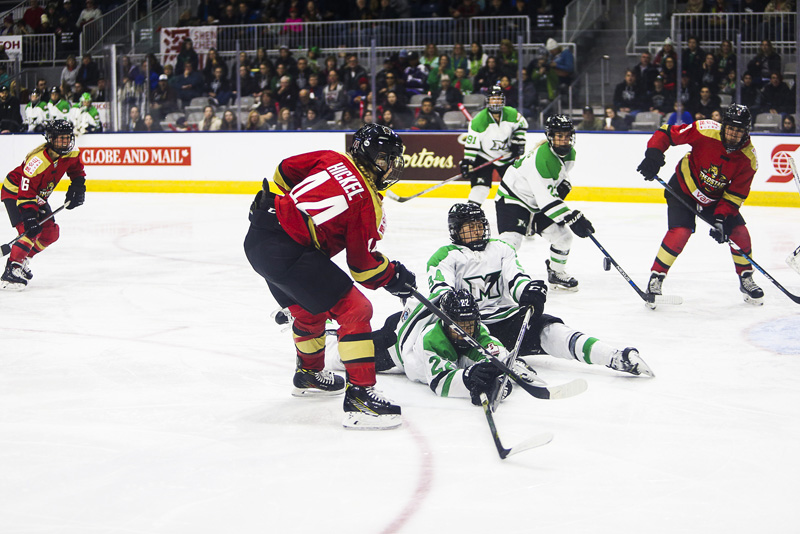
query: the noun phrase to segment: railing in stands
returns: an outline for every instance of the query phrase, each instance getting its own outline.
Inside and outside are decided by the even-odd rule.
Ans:
[[[103,45],[117,43],[123,40],[128,40],[134,23],[137,18],[138,4],[136,0],[131,1],[106,13],[98,19],[88,23],[83,27],[80,37],[80,54],[90,53]]]
[[[604,17],[607,6],[607,0],[574,0],[567,5],[563,19],[562,36],[562,41],[567,42],[574,42],[578,40],[583,32],[588,30],[594,27],[596,23]]]

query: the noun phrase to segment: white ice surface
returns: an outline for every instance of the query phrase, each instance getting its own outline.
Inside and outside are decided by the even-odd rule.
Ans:
[[[89,194],[85,207],[58,215],[63,238],[31,263],[35,277],[24,293],[0,293],[0,533],[417,533],[709,533],[798,532],[800,487],[800,309],[759,273],[754,276],[767,294],[763,308],[743,303],[727,248],[712,241],[702,223],[665,282],[664,293],[682,295],[685,304],[650,311],[616,271],[603,272],[601,252],[588,240],[576,239],[568,267],[582,284],[579,293],[550,293],[547,310],[580,330],[620,346],[635,345],[658,377],[650,380],[624,376],[604,368],[542,356],[530,358],[542,377],[553,384],[583,376],[590,388],[579,397],[557,401],[537,400],[517,390],[494,415],[506,447],[546,430],[556,434],[552,443],[500,461],[481,410],[462,399],[442,399],[402,376],[379,376],[379,388],[403,406],[404,426],[394,431],[362,432],[343,430],[341,398],[299,399],[289,396],[295,360],[290,336],[268,318],[275,305],[262,280],[250,269],[242,250],[249,196]],[[596,237],[642,288],[666,226],[665,205],[576,203],[597,228]],[[390,227],[380,250],[422,275],[428,255],[447,242],[446,210],[453,201],[421,198],[404,204],[386,203]],[[800,294],[800,278],[783,261],[800,242],[797,209],[745,207],[757,261],[792,293]],[[522,263],[534,276],[543,277],[547,243],[527,239],[520,254]],[[400,305],[387,292],[364,290],[374,302],[376,327]],[[0,235],[4,243],[14,236],[7,225]]]

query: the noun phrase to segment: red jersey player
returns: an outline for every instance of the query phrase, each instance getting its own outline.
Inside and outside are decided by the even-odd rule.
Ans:
[[[411,295],[406,283],[415,287],[415,276],[398,261],[390,261],[375,249],[386,228],[380,192],[399,180],[404,164],[402,139],[388,127],[368,123],[356,132],[348,154],[328,150],[311,152],[283,159],[271,178],[279,193],[270,192],[267,179],[251,207],[249,229],[244,245],[247,257],[256,272],[265,278],[271,292],[280,305],[288,308],[294,318],[292,328],[297,357],[293,396],[344,394],[344,426],[352,428],[393,428],[401,425],[401,409],[376,391],[375,351],[388,348],[396,341],[371,330],[372,305],[355,286],[351,278],[330,259],[343,250],[353,279],[369,289],[382,287],[403,299]],[[338,322],[339,352],[347,374],[346,392],[344,379],[324,370],[325,344],[325,321],[332,318]]]
[[[726,243],[730,239],[740,247],[747,255],[751,255],[751,239],[739,209],[748,196],[757,167],[756,154],[749,137],[751,115],[747,107],[733,103],[726,111],[721,124],[710,120],[701,120],[689,125],[665,126],[655,132],[648,143],[645,158],[637,169],[648,181],[654,179],[664,162],[664,152],[670,145],[689,144],[692,150],[681,159],[668,185],[690,204],[697,204],[700,211],[714,225],[709,234],[720,243]],[[652,267],[648,290],[652,294],[660,295],[663,281],[669,269],[683,249],[695,228],[695,214],[665,190],[668,209],[668,229]],[[753,268],[743,255],[731,247],[735,269],[740,279],[740,289],[746,302],[757,305],[763,304],[763,290],[752,280]]]
[[[40,224],[41,220],[49,216],[52,212],[47,200],[65,174],[69,176],[71,183],[66,194],[67,210],[83,205],[85,198],[85,169],[80,159],[80,150],[74,148],[75,137],[71,123],[59,119],[46,123],[44,135],[46,142],[30,152],[22,163],[8,174],[3,183],[0,199],[6,207],[11,223],[23,237],[13,245],[4,272],[0,278],[0,289],[23,290],[33,275],[27,265],[30,259],[59,238],[59,227],[52,218]]]

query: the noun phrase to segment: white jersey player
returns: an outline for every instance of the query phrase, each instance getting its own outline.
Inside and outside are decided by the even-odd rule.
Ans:
[[[496,200],[496,212],[500,237],[518,250],[525,235],[529,232],[541,235],[550,243],[550,259],[546,261],[549,283],[556,288],[577,292],[579,281],[566,273],[566,264],[572,241],[572,232],[584,239],[594,232],[592,225],[580,211],[570,210],[563,200],[572,188],[567,177],[575,162],[575,132],[571,119],[563,115],[553,115],[546,120],[546,132],[547,142],[540,143],[523,157],[516,160],[503,176]]]

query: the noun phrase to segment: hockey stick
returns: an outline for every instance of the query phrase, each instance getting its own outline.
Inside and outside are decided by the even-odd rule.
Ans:
[[[794,180],[799,192],[800,192],[800,177],[798,174],[794,159],[790,156],[789,155],[788,160],[791,171],[793,175]]]
[[[513,349],[509,353],[507,360],[507,365],[512,366],[519,351],[524,337],[527,331],[529,322],[533,311],[531,307],[528,307],[526,313]],[[504,389],[508,379],[508,375],[503,375],[499,386],[491,403],[491,411],[495,412],[502,398]]]
[[[501,459],[526,450],[544,445],[552,441],[554,435],[550,432],[546,432],[530,438],[515,446],[509,449],[505,448],[502,444],[496,427],[490,406],[490,402],[486,393],[481,393],[480,398],[482,407],[491,431],[493,440]]]
[[[386,196],[398,202],[402,203],[425,194],[441,187],[446,184],[456,180],[462,177],[461,173],[446,179],[443,181],[422,191],[416,193],[412,195],[404,197],[399,196],[389,190],[386,191]],[[484,163],[478,166],[473,168],[472,172],[479,170],[501,159],[502,155],[490,161]]]
[[[0,245],[0,250],[3,256],[10,254],[13,245],[18,241],[27,235],[27,232],[23,232],[7,244]],[[39,220],[40,224],[52,219],[55,215],[66,207],[67,207],[68,203],[66,203],[55,210],[51,214],[40,221]]]
[[[733,241],[729,237],[726,242],[735,250],[748,260],[754,268],[762,274],[782,292],[794,302],[800,305],[800,296],[795,295],[788,291],[778,282],[764,269],[758,264]],[[676,199],[703,221],[713,227],[714,225],[708,220],[693,206],[680,196],[665,182],[659,177],[655,175],[655,179]]]
[[[527,383],[515,372],[493,355],[428,299],[418,292],[416,288],[407,284],[414,297],[435,315],[466,340],[469,345],[478,350],[492,363],[499,369],[506,374],[523,389],[531,395],[540,399],[558,399],[572,397],[585,391],[589,387],[584,379],[577,379],[558,386],[539,386]]]
[[[683,303],[682,297],[669,295],[655,295],[642,291],[632,280],[629,276],[592,234],[587,237],[589,237],[592,241],[600,250],[610,264],[614,266],[617,270],[643,300],[648,303],[679,305]],[[604,268],[607,266],[604,261]]]
[[[800,273],[800,246],[798,246],[785,260],[790,267],[797,272]],[[793,158],[790,156],[788,159],[794,181],[798,189],[800,193],[800,175],[798,175],[797,169]]]

